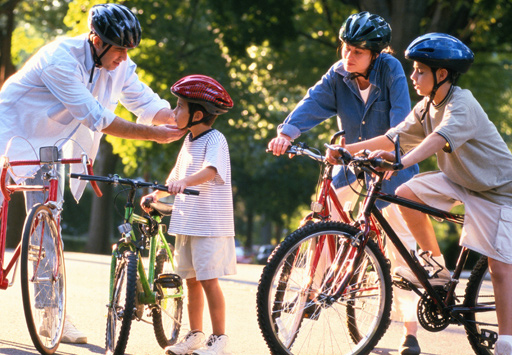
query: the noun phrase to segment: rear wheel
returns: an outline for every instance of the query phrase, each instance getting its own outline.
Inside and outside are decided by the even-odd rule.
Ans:
[[[382,337],[389,324],[392,297],[390,276],[388,263],[376,245],[370,241],[365,247],[357,265],[354,258],[356,249],[351,242],[360,231],[348,225],[337,222],[320,222],[299,229],[287,237],[278,247],[263,271],[258,288],[257,297],[257,312],[260,329],[272,353],[279,354],[368,354]],[[346,288],[339,293],[339,286],[347,276],[346,272],[353,269],[354,272]]]
[[[495,338],[492,338],[498,334],[498,326],[493,286],[491,280],[488,268],[488,257],[482,256],[479,260],[471,273],[466,289],[464,306],[481,310],[477,312],[466,313],[465,318],[468,323],[465,328],[468,339],[475,353],[481,355],[492,355]]]
[[[172,274],[173,268],[169,257],[165,249],[161,249],[156,255],[155,280],[154,286],[158,296],[157,306],[153,308],[152,313],[154,332],[159,345],[163,348],[169,345],[173,345],[177,342],[181,325],[183,306],[183,293],[181,283],[179,276]],[[168,283],[158,283],[158,275],[174,275]]]
[[[125,353],[133,317],[135,313],[136,303],[137,277],[137,256],[133,251],[127,250],[117,265],[115,275],[111,299],[109,301],[107,318],[106,339],[106,346],[107,354],[121,355]]]
[[[29,212],[24,225],[21,255],[20,275],[21,281],[23,306],[28,329],[35,347],[41,354],[52,354],[56,351],[61,339],[65,316],[66,300],[64,259],[61,245],[58,235],[58,228],[53,217],[51,209],[38,203]]]

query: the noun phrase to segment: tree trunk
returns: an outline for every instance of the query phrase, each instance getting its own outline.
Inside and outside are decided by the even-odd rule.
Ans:
[[[12,62],[11,53],[12,35],[14,28],[14,10],[20,0],[9,0],[0,6],[0,23],[5,24],[5,27],[0,27],[0,88],[8,77],[15,72],[15,68]]]
[[[113,220],[113,200],[112,196],[113,192],[113,187],[108,184],[99,184],[104,196],[100,198],[94,195],[91,207],[91,215],[89,225],[89,233],[87,242],[84,251],[88,253],[110,253],[111,247],[111,235],[113,228],[112,224]],[[112,168],[116,166],[118,156],[113,153],[111,145],[103,138],[100,144],[98,156],[95,162],[94,169],[96,175],[103,176],[113,173]]]

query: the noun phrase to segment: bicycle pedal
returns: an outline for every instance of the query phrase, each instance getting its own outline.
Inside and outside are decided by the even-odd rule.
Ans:
[[[159,274],[157,280],[156,278],[155,283],[160,285],[161,287],[168,288],[177,288],[182,286],[182,281],[180,276],[176,274],[168,273],[170,274]]]
[[[489,330],[485,329],[481,329],[480,335],[479,337],[479,341],[481,345],[489,349],[493,349],[495,344],[498,339],[498,335],[496,332]]]
[[[396,275],[392,275],[392,284],[397,287],[401,289],[409,291],[413,290],[411,286],[413,286],[413,284],[409,281],[400,276]]]

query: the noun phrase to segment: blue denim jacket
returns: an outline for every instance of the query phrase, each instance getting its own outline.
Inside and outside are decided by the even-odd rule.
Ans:
[[[372,86],[366,105],[361,97],[359,89],[355,80],[350,80],[341,60],[334,64],[324,76],[312,87],[308,91],[306,95],[278,128],[278,132],[285,134],[295,139],[305,132],[324,121],[336,115],[339,129],[345,130],[345,137],[347,144],[363,141],[386,133],[388,129],[397,125],[410,113],[411,106],[406,77],[400,62],[390,54],[382,53],[375,61],[369,79]],[[399,172],[395,176],[383,183],[383,192],[393,193],[397,187],[419,172],[418,166],[415,165]],[[338,169],[338,173],[334,176],[333,183],[336,188],[344,186],[355,181],[355,176],[349,172],[349,181],[346,180],[344,169]],[[379,200],[378,207],[383,208],[386,204]]]

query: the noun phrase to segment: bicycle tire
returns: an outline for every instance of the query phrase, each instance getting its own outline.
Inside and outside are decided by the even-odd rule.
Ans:
[[[355,266],[355,272],[352,278],[353,282],[344,292],[342,297],[336,300],[328,298],[334,293],[337,282],[329,283],[333,279],[344,276],[344,264],[349,262],[352,249],[351,239],[361,231],[345,224],[331,221],[314,223],[299,229],[288,236],[275,250],[273,255],[263,270],[257,290],[257,312],[259,328],[272,354],[308,354],[312,353],[353,355],[368,354],[383,336],[390,322],[392,294],[389,264],[382,253],[374,242],[369,241],[363,251],[363,256],[359,264]],[[357,320],[357,332],[361,337],[357,343],[352,341],[353,337],[343,324],[347,325],[350,316],[347,305],[348,300],[352,302],[352,317]],[[321,243],[330,238],[336,248],[335,259],[327,256]],[[316,255],[318,261],[315,272],[310,274],[311,259]]]
[[[465,290],[464,307],[476,307],[484,304],[491,307],[495,304],[494,292],[488,269],[488,257],[482,256],[478,261],[472,271]],[[464,325],[468,339],[475,353],[479,355],[492,355],[494,351],[489,348],[489,344],[481,344],[482,334],[487,331],[491,331],[498,335],[497,315],[495,309],[488,312],[475,312],[465,314],[465,320],[468,322]]]
[[[66,302],[66,288],[65,269],[63,252],[58,233],[58,228],[50,208],[41,204],[36,204],[29,212],[24,224],[21,257],[20,274],[23,304],[26,321],[30,336],[35,347],[41,354],[47,355],[54,354],[60,343],[64,325]]]
[[[107,318],[106,337],[106,354],[121,355],[125,353],[133,318],[135,314],[136,302],[137,276],[137,268],[138,258],[136,253],[130,250],[123,251],[123,256],[116,266],[112,297],[109,302]]]
[[[162,348],[176,343],[180,332],[183,309],[183,297],[181,287],[163,287],[157,283],[154,283],[158,298],[156,307],[153,307],[152,311],[153,325],[154,331],[157,341]],[[173,270],[172,265],[165,249],[160,249],[157,253],[155,260],[155,281],[160,273],[171,273]],[[180,294],[182,296],[176,296]]]

